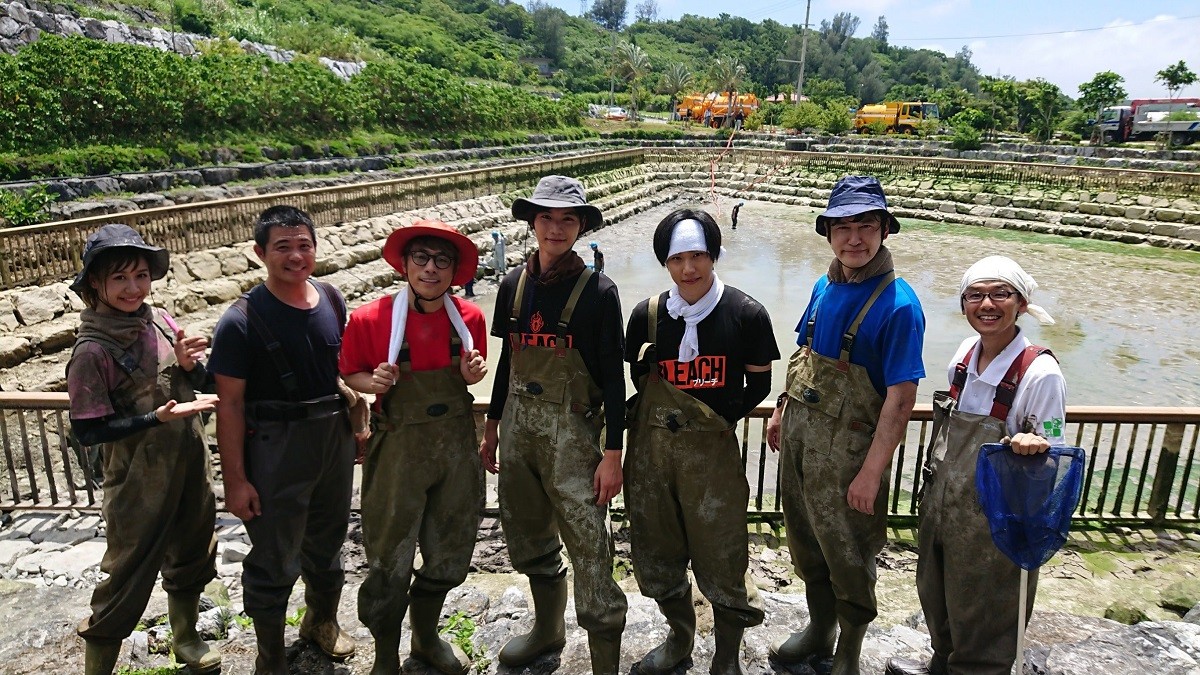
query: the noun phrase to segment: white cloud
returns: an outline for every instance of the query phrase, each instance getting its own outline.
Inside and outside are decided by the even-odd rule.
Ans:
[[[1089,81],[1098,72],[1111,70],[1125,78],[1125,87],[1132,97],[1160,97],[1166,94],[1162,86],[1154,82],[1155,72],[1184,59],[1194,71],[1200,69],[1200,41],[1195,38],[1200,26],[1199,19],[1180,20],[1175,17],[1163,15],[1139,25],[1120,19],[1108,23],[1106,30],[1015,38],[978,40],[972,43],[973,61],[983,74],[992,75],[999,73],[1013,76],[1020,80],[1042,77],[1058,85],[1067,96],[1078,97],[1078,84]],[[1185,94],[1200,95],[1200,86],[1194,85],[1184,90]]]

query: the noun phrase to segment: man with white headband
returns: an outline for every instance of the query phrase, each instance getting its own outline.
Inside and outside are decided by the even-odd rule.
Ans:
[[[771,362],[780,358],[767,309],[743,292],[723,283],[713,269],[721,254],[721,232],[714,219],[704,211],[679,208],[658,224],[653,241],[655,253],[675,281],[671,289],[642,302],[633,310],[627,328],[626,357],[638,390],[626,464],[627,502],[631,528],[631,553],[636,577],[643,594],[656,600],[670,627],[668,638],[640,661],[637,672],[651,674],[670,673],[692,653],[696,619],[687,569],[689,558],[699,589],[713,606],[715,650],[710,673],[741,674],[740,649],[744,629],[762,623],[764,610],[755,588],[747,585],[748,543],[745,508],[750,494],[742,467],[735,425],[769,394]]]
[[[856,675],[866,626],[877,616],[875,558],[886,542],[886,507],[891,458],[904,434],[915,401],[918,380],[925,375],[921,355],[925,323],[921,306],[912,288],[896,274],[884,239],[900,230],[877,179],[865,176],[846,176],[834,185],[826,211],[816,218],[816,231],[827,238],[835,256],[825,277],[819,279],[796,329],[798,347],[789,364],[786,388],[766,429],[770,448],[780,450],[780,489],[789,547],[796,573],[803,579],[811,618],[808,627],[772,644],[770,657],[787,665],[833,655],[833,675]]]
[[[346,382],[355,390],[376,395],[374,431],[364,460],[361,505],[363,533],[369,571],[357,598],[360,620],[372,631],[376,645],[373,675],[398,674],[402,619],[408,610],[411,628],[411,656],[444,674],[466,674],[471,664],[461,650],[438,637],[438,622],[446,593],[464,581],[470,568],[483,497],[482,465],[476,450],[472,397],[466,388],[485,377],[486,326],[483,313],[476,305],[448,294],[451,285],[462,285],[474,278],[479,257],[475,244],[451,226],[437,221],[421,221],[391,233],[383,248],[383,257],[409,283],[397,293],[365,304],[350,314],[338,366]],[[416,544],[420,543],[422,567],[413,569]]]
[[[1027,454],[1043,453],[1053,444],[1063,445],[1066,387],[1056,359],[1047,349],[1032,345],[1016,324],[1020,315],[1027,312],[1044,324],[1055,323],[1047,312],[1031,301],[1038,284],[1012,259],[992,255],[972,265],[963,276],[959,289],[961,310],[978,335],[965,339],[948,365],[949,392],[937,392],[934,399],[934,432],[920,504],[919,550],[917,586],[935,652],[929,663],[900,658],[890,659],[886,670],[893,675],[941,674],[1000,675],[1011,671],[1016,653],[1020,568],[994,547],[987,519],[979,509],[974,472],[981,444],[1010,441],[1014,453]],[[1026,622],[1032,612],[1037,571],[1030,573]]]

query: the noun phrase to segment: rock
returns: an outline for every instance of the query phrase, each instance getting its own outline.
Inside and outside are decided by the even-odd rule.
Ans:
[[[4,336],[0,338],[0,368],[8,368],[19,364],[27,360],[30,356],[32,352],[30,340],[23,337]]]
[[[1159,606],[1183,615],[1200,603],[1200,579],[1187,579],[1173,583],[1161,592]]]
[[[1190,623],[1200,624],[1200,603],[1198,603],[1184,616],[1183,620]]]
[[[1141,609],[1121,603],[1113,603],[1108,606],[1104,613],[1104,618],[1124,624],[1131,625],[1147,621],[1150,619]]]
[[[248,545],[239,541],[231,541],[224,545],[221,557],[222,562],[226,564],[242,562],[248,554],[251,547]]]
[[[44,286],[25,289],[14,297],[14,307],[18,320],[23,324],[27,326],[51,320],[65,311],[64,296],[61,289],[66,286],[58,283],[50,286]]]
[[[43,569],[50,572],[72,578],[80,578],[87,569],[98,567],[107,547],[105,539],[94,538],[82,542],[47,557],[42,564]]]
[[[1200,643],[1200,626],[1179,622],[1145,622],[1099,633],[1083,641],[1062,645],[1052,645],[1037,656],[1033,672],[1049,675],[1144,675],[1149,672],[1158,675],[1193,675],[1200,671],[1196,645]]]
[[[207,251],[200,251],[189,255],[186,259],[186,265],[189,272],[195,279],[207,280],[219,278],[222,274],[220,261],[214,253]]]

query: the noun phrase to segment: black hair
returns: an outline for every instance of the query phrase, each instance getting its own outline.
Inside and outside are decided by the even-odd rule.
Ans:
[[[404,257],[408,257],[415,248],[419,246],[438,252],[445,254],[457,262],[459,257],[459,250],[453,243],[442,237],[426,235],[411,238],[405,245],[403,252]]]
[[[93,280],[102,287],[107,277],[116,272],[134,268],[140,263],[150,264],[150,260],[146,251],[127,246],[119,246],[98,252],[95,258],[89,266],[87,277],[79,293],[82,300],[89,308],[94,309],[98,306],[101,300],[98,292],[92,285]]]
[[[309,214],[297,207],[286,205],[279,205],[268,208],[261,213],[256,221],[254,228],[254,240],[260,248],[265,249],[269,242],[269,235],[271,227],[306,227],[315,245],[316,241],[314,222]]]
[[[655,231],[653,238],[653,246],[655,254],[660,263],[665,266],[669,251],[671,239],[676,225],[681,221],[690,219],[698,221],[702,227],[707,248],[707,252],[714,263],[718,260],[720,254],[722,238],[720,228],[711,215],[703,210],[697,209],[681,208],[670,213],[660,222]]]
[[[581,225],[580,235],[589,228],[587,213],[584,209],[577,207],[568,207],[573,210],[578,218]],[[535,205],[534,210],[530,211],[530,216],[528,222],[531,228],[538,217],[541,213],[553,211],[553,208]]]

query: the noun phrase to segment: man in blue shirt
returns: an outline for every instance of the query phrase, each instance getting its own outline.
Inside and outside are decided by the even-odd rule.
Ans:
[[[867,627],[877,614],[875,594],[875,558],[885,543],[887,483],[892,455],[903,437],[915,401],[918,380],[925,375],[921,355],[925,323],[920,303],[911,287],[895,274],[891,254],[882,242],[900,229],[898,221],[888,211],[881,185],[874,177],[846,176],[834,186],[827,210],[817,218],[816,231],[827,238],[835,257],[826,276],[819,280],[797,327],[799,349],[790,360],[785,390],[766,429],[770,448],[781,451],[780,493],[795,572],[804,580],[811,621],[805,629],[771,645],[771,658],[788,664],[832,655],[834,675],[857,675],[861,644]]]

